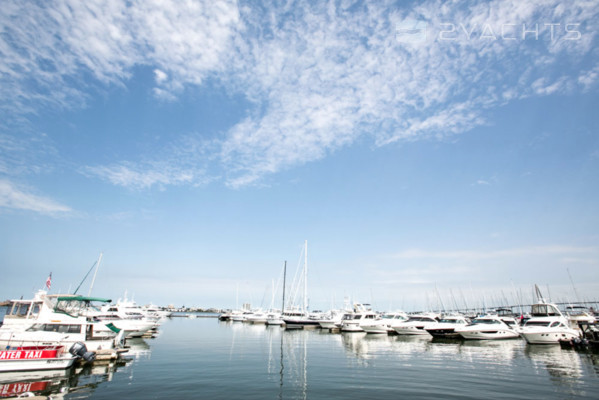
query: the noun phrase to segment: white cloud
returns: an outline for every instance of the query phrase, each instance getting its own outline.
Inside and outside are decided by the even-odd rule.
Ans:
[[[53,216],[66,215],[72,213],[72,209],[53,200],[27,192],[26,190],[18,187],[10,181],[4,179],[0,179],[0,207],[10,209],[33,211],[41,214]]]
[[[575,1],[566,7],[558,1],[429,1],[418,3],[411,9],[402,4],[374,2],[353,4],[300,1],[267,10],[253,3],[240,6],[234,1],[165,3],[159,1],[103,2],[69,0],[34,4],[6,2],[0,21],[6,28],[0,42],[1,106],[5,109],[34,111],[40,103],[62,108],[85,103],[90,85],[125,85],[135,66],[150,66],[154,72],[154,97],[174,102],[185,87],[200,88],[207,78],[215,79],[232,93],[243,94],[253,105],[247,116],[226,132],[211,162],[231,187],[257,184],[264,176],[321,158],[367,135],[378,147],[402,141],[449,137],[485,123],[485,111],[514,99],[589,90],[599,78],[596,68],[589,70],[582,62],[592,55],[597,39],[591,22],[598,18],[599,8],[595,2]],[[159,185],[198,183],[185,172],[195,159],[191,154],[184,169],[171,153],[148,161],[126,160],[112,165],[87,168],[116,184],[144,188]],[[406,44],[396,39],[396,27],[404,20],[426,21],[426,41]],[[514,39],[501,37],[505,27],[514,28]],[[536,25],[540,33],[520,34]],[[570,27],[578,36],[566,33],[566,24],[580,24]],[[441,31],[454,29],[448,39]],[[153,164],[163,164],[159,169],[147,166]],[[90,83],[89,74],[97,80]]]
[[[106,180],[115,185],[120,186],[138,189],[146,189],[155,186],[163,187],[166,185],[179,185],[192,183],[197,180],[194,171],[179,169],[174,169],[169,166],[159,167],[161,166],[150,166],[144,167],[137,164],[116,165],[93,167],[87,167],[84,172],[90,173],[98,176]]]

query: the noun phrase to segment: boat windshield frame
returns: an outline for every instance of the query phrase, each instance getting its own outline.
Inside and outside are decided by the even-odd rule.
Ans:
[[[56,304],[54,308],[54,312],[68,315],[72,317],[78,317],[84,315],[84,311],[89,307],[92,301],[110,303],[111,301],[110,299],[98,298],[93,297],[75,296],[61,296],[56,299]]]

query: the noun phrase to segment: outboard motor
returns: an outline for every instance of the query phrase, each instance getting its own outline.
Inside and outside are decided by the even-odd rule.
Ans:
[[[84,343],[80,342],[75,342],[68,351],[74,356],[76,356],[82,358],[86,361],[91,362],[95,360],[95,353],[87,351],[87,349]]]

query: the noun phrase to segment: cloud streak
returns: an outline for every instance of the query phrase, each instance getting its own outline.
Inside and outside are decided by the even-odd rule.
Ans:
[[[47,198],[33,194],[9,181],[0,178],[0,208],[23,210],[31,211],[42,214],[52,216],[62,216],[71,214],[74,211],[69,207]]]

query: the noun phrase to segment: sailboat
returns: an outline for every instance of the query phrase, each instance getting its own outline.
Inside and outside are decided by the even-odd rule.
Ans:
[[[307,283],[308,267],[308,250],[307,239],[304,245],[304,265],[302,271],[301,277],[298,281],[295,290],[296,295],[301,284],[303,284],[303,293],[301,306],[294,305],[293,302],[283,313],[282,318],[285,323],[287,329],[302,328],[307,325],[319,326],[319,320],[311,317],[308,311]],[[297,296],[291,296],[291,303],[295,298]]]
[[[273,286],[273,297],[271,303],[271,307],[270,311],[267,315],[266,325],[273,325],[280,326],[284,324],[283,318],[282,317],[282,313],[274,309],[274,298],[275,292]],[[287,263],[286,260],[284,264],[283,274],[283,278],[282,301],[282,306],[281,310],[284,310],[285,300],[286,273],[286,267]]]

